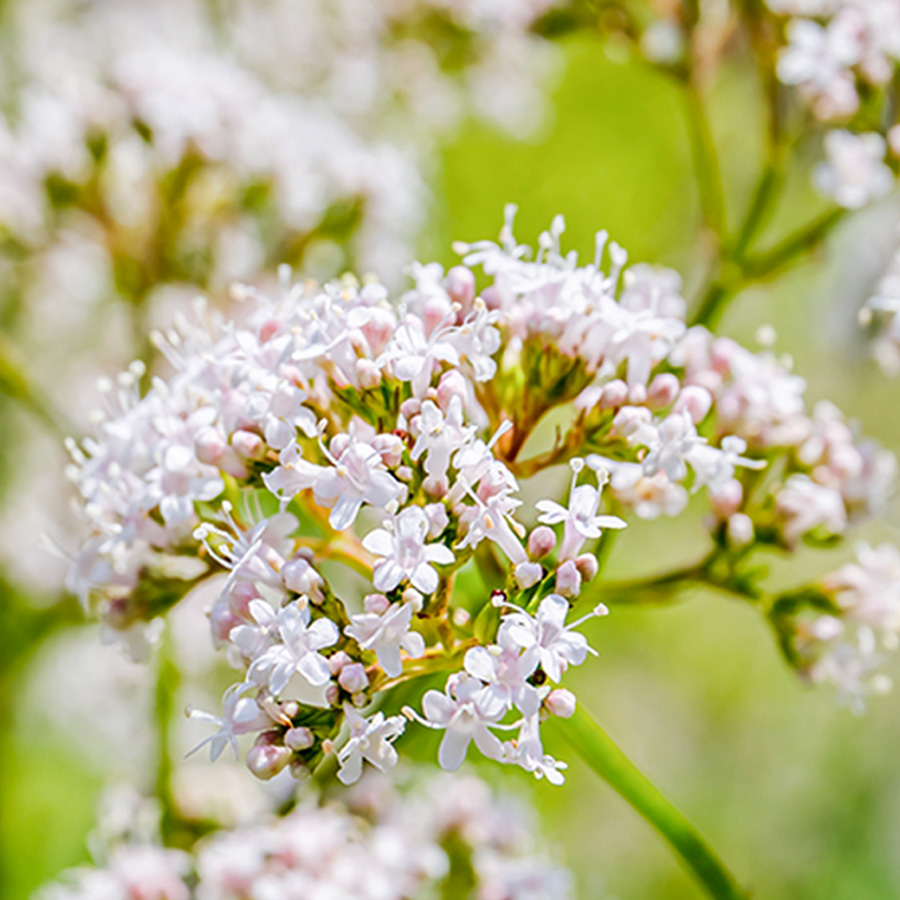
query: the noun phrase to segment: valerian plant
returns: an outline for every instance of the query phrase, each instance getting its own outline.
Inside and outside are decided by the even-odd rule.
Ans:
[[[895,472],[892,455],[858,436],[833,405],[805,405],[803,380],[770,352],[755,353],[700,326],[687,327],[678,274],[644,265],[627,266],[626,252],[600,231],[589,263],[561,250],[562,217],[540,236],[536,252],[515,242],[511,206],[499,241],[458,245],[458,266],[412,265],[412,287],[395,298],[377,281],[294,282],[285,267],[276,296],[236,285],[234,320],[200,302],[155,342],[171,366],[143,392],[140,364],[103,386],[106,407],[91,438],[68,444],[87,537],[72,561],[69,586],[139,656],[153,640],[159,618],[199,583],[214,580],[218,596],[209,612],[211,638],[239,674],[218,711],[189,713],[213,727],[204,741],[213,760],[252,734],[246,765],[263,780],[284,771],[352,785],[369,766],[386,772],[399,761],[398,740],[409,727],[440,731],[439,764],[456,771],[473,743],[481,755],[560,785],[567,765],[544,749],[543,729],[551,725],[669,839],[713,896],[739,896],[739,887],[710,850],[580,709],[564,675],[594,652],[579,628],[616,601],[668,597],[684,586],[703,582],[744,598],[770,623],[788,661],[811,679],[833,681],[855,705],[886,682],[870,673],[900,627],[900,566],[893,548],[861,551],[860,563],[813,584],[774,596],[767,593],[759,551],[790,552],[800,544],[831,545],[857,518],[878,512]],[[620,528],[683,512],[692,493],[707,503],[708,551],[681,569],[624,585],[603,580],[599,552]],[[523,496],[543,493],[544,471],[567,466],[571,476],[564,497],[541,497],[528,510]],[[542,425],[552,410],[567,421],[548,445]],[[485,587],[475,592],[461,573],[475,567]],[[413,684],[429,688],[413,703]]]

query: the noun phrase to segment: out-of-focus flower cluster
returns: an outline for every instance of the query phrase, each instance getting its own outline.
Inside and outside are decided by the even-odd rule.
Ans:
[[[214,832],[188,852],[164,848],[152,840],[152,831],[144,827],[121,830],[100,826],[101,841],[94,840],[98,867],[74,869],[37,894],[43,900],[127,900],[136,896],[167,900],[253,900],[286,896],[357,897],[367,900],[392,900],[435,896],[452,888],[454,896],[470,896],[485,900],[527,900],[542,897],[564,900],[572,896],[571,876],[540,852],[530,811],[517,801],[495,795],[484,782],[472,776],[447,776],[419,779],[399,789],[381,777],[368,776],[344,798],[321,805],[303,800],[285,815],[230,831]]]
[[[753,548],[833,541],[852,519],[878,509],[895,471],[893,456],[857,438],[837,410],[826,404],[806,412],[803,381],[770,354],[757,354],[699,328],[686,329],[678,275],[646,266],[626,267],[626,253],[600,233],[593,262],[583,265],[560,249],[561,217],[541,236],[536,256],[513,238],[511,208],[500,241],[458,246],[464,263],[446,272],[436,264],[412,266],[413,287],[395,301],[379,282],[292,283],[286,269],[277,296],[237,287],[238,319],[233,322],[197,303],[193,317],[154,339],[174,370],[142,394],[139,364],[103,387],[107,407],[84,445],[69,444],[87,537],[72,563],[69,586],[140,654],[155,621],[199,581],[216,577],[219,594],[210,612],[211,636],[242,676],[225,694],[221,715],[192,711],[218,729],[207,739],[213,759],[247,733],[257,736],[246,763],[260,778],[333,766],[344,783],[357,781],[366,762],[383,771],[398,761],[393,744],[410,720],[444,732],[438,757],[444,769],[458,769],[472,741],[484,755],[560,783],[564,766],[544,752],[539,725],[549,716],[571,716],[576,699],[560,684],[568,667],[582,664],[591,649],[569,612],[599,569],[598,542],[630,512],[642,519],[681,513],[691,492],[706,491],[713,548],[701,569],[706,577],[734,586]],[[567,461],[573,473],[567,500],[540,499],[532,516],[523,516],[519,481]],[[394,700],[394,689],[418,678],[449,672],[444,691],[426,691],[419,712]],[[524,455],[546,413],[567,410],[569,426],[549,448]],[[476,568],[486,586],[475,592],[462,587]],[[489,281],[479,293],[475,266]]]
[[[100,371],[122,366],[136,356],[149,359],[146,332],[201,289],[221,293],[234,279],[249,279],[286,261],[320,277],[331,277],[349,267],[377,273],[395,284],[426,218],[436,142],[466,114],[478,114],[519,134],[543,118],[542,88],[553,61],[553,47],[529,30],[548,2],[416,2],[240,0],[167,0],[149,5],[129,0],[20,0],[4,8],[5,50],[0,68],[0,300],[5,330],[24,360],[40,359],[33,376],[79,428],[85,424],[84,390]],[[35,454],[32,440],[28,468],[19,469],[1,526],[6,561],[22,579],[51,590],[59,587],[51,572],[28,569],[17,522],[23,513],[37,520],[53,501],[33,503],[34,495],[53,496],[61,489],[47,474],[59,468],[50,451]]]

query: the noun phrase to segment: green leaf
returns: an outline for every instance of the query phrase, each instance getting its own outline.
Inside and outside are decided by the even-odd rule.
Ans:
[[[569,744],[588,765],[629,803],[671,846],[680,857],[682,862],[710,897],[720,900],[745,900],[749,895],[744,892],[727,868],[694,828],[684,817],[632,763],[599,725],[579,706],[572,718],[552,720]]]

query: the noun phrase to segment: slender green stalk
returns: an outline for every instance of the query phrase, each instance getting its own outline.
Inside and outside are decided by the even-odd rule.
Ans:
[[[688,127],[695,173],[704,220],[708,228],[721,242],[724,238],[726,227],[725,199],[717,153],[710,125],[699,89],[690,77],[685,83],[685,95]]]
[[[180,679],[178,666],[174,660],[170,635],[165,632],[157,652],[157,664],[154,697],[154,708],[157,744],[157,758],[155,792],[161,810],[161,830],[164,838],[171,838],[179,824],[179,818],[175,809],[172,782],[173,765],[172,760],[172,725],[177,692]]]
[[[60,412],[54,409],[38,387],[30,379],[9,338],[0,332],[0,392],[4,393],[27,409],[61,438],[74,433],[74,429]]]
[[[687,869],[710,897],[716,900],[745,900],[749,896],[740,886],[735,878],[698,832],[685,818],[634,765],[605,732],[580,706],[570,719],[551,719],[566,740],[585,762],[635,809],[674,849]]]

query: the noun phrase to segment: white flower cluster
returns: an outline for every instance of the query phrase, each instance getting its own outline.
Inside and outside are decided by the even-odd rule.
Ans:
[[[317,766],[332,754],[346,783],[358,779],[364,760],[381,769],[394,765],[405,718],[388,712],[392,688],[413,678],[450,670],[446,690],[425,693],[421,715],[406,708],[407,717],[446,731],[439,756],[446,769],[459,766],[472,739],[484,754],[560,782],[560,765],[542,752],[540,719],[573,713],[575,699],[558,685],[568,666],[582,663],[590,648],[566,615],[597,570],[596,541],[626,522],[601,510],[605,482],[617,507],[644,517],[680,512],[690,490],[707,489],[724,544],[793,543],[810,534],[841,534],[850,515],[883,499],[894,459],[856,441],[836,410],[823,406],[806,415],[802,381],[776,362],[698,329],[686,330],[676,275],[640,266],[625,271],[625,252],[612,243],[608,270],[601,265],[607,237],[599,235],[596,261],[584,267],[558,249],[563,220],[555,220],[533,261],[512,236],[511,209],[501,242],[461,247],[465,262],[446,273],[436,264],[412,267],[414,287],[395,303],[378,283],[292,284],[284,271],[282,292],[274,300],[247,288],[235,290],[243,308],[237,323],[207,312],[203,304],[157,342],[176,371],[139,395],[140,366],[106,386],[107,412],[82,448],[71,442],[72,468],[90,533],[70,569],[70,587],[137,646],[145,628],[213,569],[222,585],[209,617],[214,639],[244,678],[226,692],[223,716],[202,715],[219,725],[210,747],[213,758],[242,734],[258,734],[247,764],[260,777]],[[531,529],[519,519],[519,480],[568,459],[574,472],[567,505],[540,499]],[[575,418],[568,434],[543,454],[520,456],[547,411],[568,404]],[[782,457],[785,481],[745,496],[744,483],[775,457]],[[474,598],[454,589],[458,572],[477,565],[487,576],[487,592]],[[472,266],[478,262],[493,280],[478,296]],[[495,731],[518,729],[516,739],[502,743]],[[388,706],[367,718],[358,711],[374,703]]]
[[[886,544],[874,548],[865,543],[856,548],[857,561],[849,563],[824,578],[811,589],[780,598],[774,608],[773,623],[780,632],[790,654],[795,654],[798,667],[815,683],[828,682],[836,685],[842,698],[854,711],[862,712],[867,695],[888,692],[893,684],[890,677],[877,671],[883,661],[884,651],[894,651],[900,643],[900,552],[895,546]]]
[[[256,900],[288,896],[357,897],[363,900],[398,900],[439,895],[453,884],[459,895],[489,900],[530,900],[537,897],[564,900],[572,896],[571,876],[539,852],[529,810],[510,798],[496,797],[483,782],[472,776],[442,776],[398,790],[382,779],[368,777],[340,803],[302,802],[284,817],[229,831],[216,832],[198,843],[190,853],[167,849],[148,842],[117,842],[107,851],[103,866],[65,872],[59,883],[45,886],[38,896],[44,900],[131,900],[136,896],[165,900]]]

